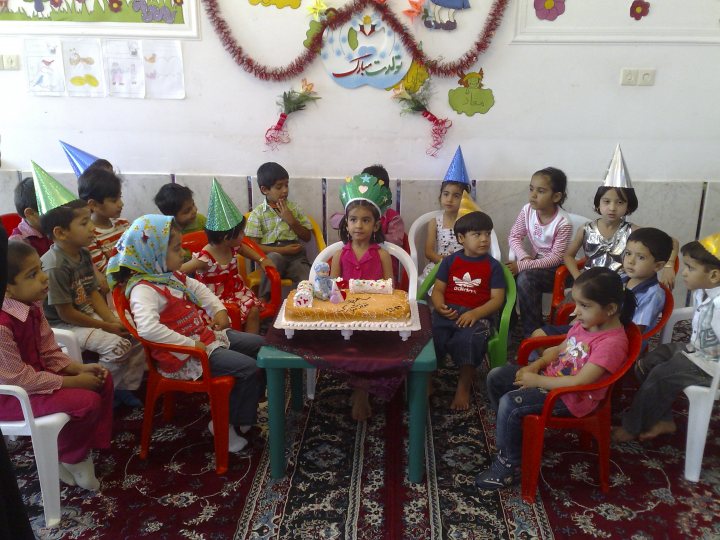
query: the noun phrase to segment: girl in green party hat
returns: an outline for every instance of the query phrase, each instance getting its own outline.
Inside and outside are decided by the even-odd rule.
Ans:
[[[192,259],[182,266],[181,271],[185,273],[195,273],[195,278],[204,284],[225,303],[235,303],[239,308],[244,331],[255,334],[259,333],[262,302],[243,281],[238,266],[238,255],[252,259],[263,267],[273,264],[269,258],[261,257],[250,249],[244,249],[242,242],[244,235],[245,219],[217,181],[213,178],[205,232],[209,241],[200,252],[192,254]]]

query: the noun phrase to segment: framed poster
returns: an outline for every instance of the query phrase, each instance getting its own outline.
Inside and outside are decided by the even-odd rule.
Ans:
[[[198,15],[198,0],[0,0],[0,35],[16,34],[61,36],[65,35],[143,37],[199,38]]]

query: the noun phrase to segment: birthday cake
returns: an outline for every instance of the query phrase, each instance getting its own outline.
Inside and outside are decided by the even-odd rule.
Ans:
[[[291,291],[285,303],[285,321],[310,322],[337,322],[346,323],[359,322],[380,323],[409,321],[411,314],[407,291],[392,289],[391,280],[350,280],[350,288],[343,291],[344,299],[338,299],[334,302],[313,297],[312,286],[307,282],[301,282],[296,290]]]

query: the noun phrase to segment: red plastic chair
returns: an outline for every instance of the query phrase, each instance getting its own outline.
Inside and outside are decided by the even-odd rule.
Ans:
[[[271,284],[270,297],[269,302],[265,303],[263,309],[260,313],[260,319],[270,318],[276,315],[283,300],[281,296],[282,292],[280,275],[274,267],[268,267],[264,269],[267,277]],[[199,252],[207,243],[207,236],[203,230],[183,235],[182,240],[182,247],[192,252]],[[231,321],[232,328],[238,330],[242,330],[240,311],[237,305],[232,303],[224,303]],[[256,243],[244,236],[242,243],[254,251],[261,257],[267,256]],[[247,284],[246,266],[244,258],[240,257],[238,264],[240,275]]]
[[[581,442],[587,445],[590,441],[588,435],[592,435],[597,440],[601,490],[606,493],[609,489],[609,467],[612,387],[632,366],[640,352],[642,337],[637,327],[632,323],[625,328],[629,343],[627,359],[619,370],[602,381],[587,385],[556,389],[548,392],[541,415],[529,415],[524,418],[523,425],[522,470],[522,499],[529,504],[534,503],[541,463],[545,428],[582,430]],[[552,416],[552,410],[557,399],[564,394],[572,392],[586,392],[604,388],[608,388],[605,396],[593,413],[582,418]],[[560,344],[566,336],[547,336],[523,340],[518,351],[518,364],[522,366],[527,365],[529,353],[540,346],[544,348]]]
[[[20,215],[16,213],[9,213],[0,215],[0,219],[2,222],[2,224],[6,231],[8,236],[12,233],[13,229],[18,226],[22,219]]]
[[[229,396],[235,382],[233,376],[212,377],[206,351],[198,348],[165,344],[147,341],[139,336],[135,327],[130,310],[129,302],[124,293],[124,287],[118,286],[113,291],[113,301],[119,318],[124,326],[144,347],[148,370],[147,388],[141,437],[140,459],[147,459],[150,443],[155,405],[158,398],[164,394],[163,420],[168,421],[172,420],[174,412],[174,392],[195,393],[205,393],[209,395],[212,420],[215,427],[214,443],[216,459],[216,474],[225,474],[228,468]],[[203,377],[197,380],[177,380],[164,377],[157,371],[152,354],[153,349],[186,354],[199,358],[203,369]]]

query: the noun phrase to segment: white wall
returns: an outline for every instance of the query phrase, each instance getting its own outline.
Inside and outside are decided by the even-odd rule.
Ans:
[[[70,170],[56,140],[61,139],[112,161],[124,172],[251,175],[262,161],[278,160],[298,177],[344,176],[371,162],[384,162],[393,177],[420,179],[442,177],[457,144],[463,145],[470,175],[479,179],[527,179],[532,171],[550,164],[563,168],[572,181],[601,179],[616,142],[621,141],[632,179],[661,181],[710,180],[720,179],[720,71],[720,46],[679,44],[513,44],[517,3],[512,1],[493,43],[475,67],[485,69],[485,85],[494,91],[496,103],[487,115],[457,116],[446,103],[447,90],[456,86],[456,79],[435,79],[431,111],[454,120],[445,145],[438,159],[425,156],[430,124],[418,116],[400,117],[399,107],[385,91],[368,88],[344,90],[328,79],[319,58],[304,75],[314,83],[323,100],[290,118],[287,125],[293,141],[272,153],[263,145],[263,133],[277,118],[276,96],[300,80],[277,83],[259,81],[240,69],[222,48],[203,11],[200,15],[202,39],[183,43],[187,99],[180,101],[29,97],[24,72],[0,71],[0,132],[3,169],[28,169],[30,158],[55,171]],[[282,64],[300,50],[308,20],[303,6],[298,10],[252,7],[243,0],[221,2],[226,10],[239,10],[230,17],[244,46],[258,58]],[[430,33],[416,24],[415,30],[428,51],[446,54],[462,49],[475,38],[471,29],[473,9],[457,15],[462,31]],[[622,67],[649,67],[657,69],[657,81],[653,87],[623,87],[618,84]],[[22,41],[6,36],[0,39],[1,53],[22,53]],[[568,9],[582,10],[583,2],[568,3]],[[404,8],[400,2],[393,4],[397,12]]]

